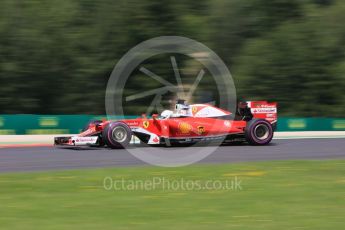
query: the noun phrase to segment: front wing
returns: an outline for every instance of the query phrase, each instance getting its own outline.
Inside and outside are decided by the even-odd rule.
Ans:
[[[98,136],[81,137],[79,136],[70,136],[68,137],[55,137],[54,140],[54,145],[67,146],[79,146],[96,145],[98,142]]]

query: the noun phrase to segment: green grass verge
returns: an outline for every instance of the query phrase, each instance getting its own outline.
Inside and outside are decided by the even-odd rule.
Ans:
[[[290,161],[212,165],[199,165],[177,168],[159,168],[155,167],[106,169],[12,174],[0,174],[0,229],[83,229],[207,229],[345,229],[345,160],[339,161]],[[241,183],[242,190],[207,190],[167,189],[167,185],[156,185],[155,189],[148,191],[142,190],[120,191],[115,189],[108,191],[103,188],[103,179],[108,176],[116,180],[126,179],[129,185],[130,180],[141,180],[150,181],[159,178],[171,182],[175,180],[179,181],[183,178],[184,182],[191,180],[202,184],[209,180],[219,180],[223,182],[237,178]]]

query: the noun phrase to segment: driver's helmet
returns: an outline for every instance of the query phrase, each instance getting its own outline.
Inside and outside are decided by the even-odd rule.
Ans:
[[[187,104],[185,100],[178,100],[175,106],[175,116],[191,116],[191,110],[190,105]]]

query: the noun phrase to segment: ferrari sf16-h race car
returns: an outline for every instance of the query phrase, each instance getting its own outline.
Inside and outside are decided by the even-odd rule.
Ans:
[[[168,110],[163,111],[160,116],[154,114],[150,119],[145,116],[135,119],[126,119],[118,121],[91,121],[80,135],[65,137],[55,137],[55,145],[72,146],[107,146],[111,148],[125,148],[130,144],[132,137],[136,137],[143,143],[150,145],[171,146],[179,144],[187,144],[191,143],[221,141],[222,143],[227,142],[247,142],[252,145],[266,145],[272,140],[277,121],[277,103],[269,103],[265,101],[259,101],[241,102],[239,103],[235,114],[208,104],[196,104],[188,105],[184,100],[180,100],[176,103],[174,111]]]

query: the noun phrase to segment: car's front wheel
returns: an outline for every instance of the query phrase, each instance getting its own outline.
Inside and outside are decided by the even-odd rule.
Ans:
[[[132,132],[128,125],[122,122],[110,122],[104,129],[102,133],[102,136],[107,146],[111,148],[126,148],[130,143],[132,136]]]

